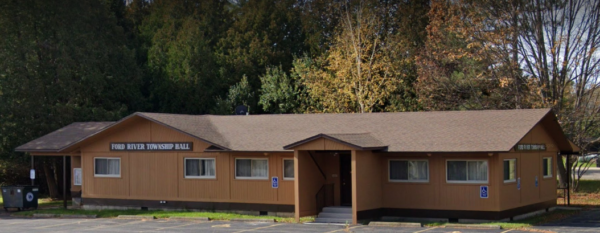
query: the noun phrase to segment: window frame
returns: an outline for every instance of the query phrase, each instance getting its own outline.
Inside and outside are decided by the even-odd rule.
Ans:
[[[544,175],[545,172],[547,172],[543,170],[542,173],[543,178],[552,178],[554,170],[552,166],[553,166],[553,161],[552,157],[542,157],[542,170],[545,162],[546,164],[546,160],[547,158],[550,162],[549,167],[548,165],[549,173],[548,175]]]
[[[295,162],[293,158],[285,158],[283,159],[282,160],[282,174],[283,180],[295,180]],[[285,174],[285,163],[286,159],[288,161],[292,161],[294,166],[294,177],[286,177]]]
[[[121,178],[122,168],[121,158],[119,157],[94,157],[94,177],[111,178]],[[97,174],[96,169],[96,160],[98,159],[107,159],[107,163],[108,165],[108,160],[113,159],[117,159],[119,162],[119,173],[118,175],[110,174]]]
[[[445,164],[445,168],[446,183],[451,184],[489,184],[490,177],[490,173],[489,160],[487,159],[446,159]],[[468,180],[462,181],[448,180],[448,162],[451,161],[459,161],[470,162],[468,161],[486,162],[487,166],[487,173],[486,180],[484,181],[473,180],[473,181]],[[467,180],[468,178],[468,170],[467,172]],[[468,169],[468,164],[467,167]]]
[[[429,160],[427,159],[388,159],[387,166],[388,170],[387,179],[388,177],[388,182],[399,183],[429,183],[430,181],[430,171]],[[427,180],[409,180],[408,175],[406,180],[395,179],[391,179],[390,174],[391,176],[391,170],[390,163],[393,161],[408,161],[406,162],[415,161],[425,161],[427,164]],[[408,173],[408,168],[407,171]]]
[[[515,167],[514,175],[515,175],[514,179],[505,180],[504,177],[504,167],[503,168],[503,183],[516,183],[518,175],[518,173],[517,166],[518,168],[517,159],[515,158],[512,158],[508,159],[504,159],[503,162],[503,167],[504,165],[505,160],[506,161],[514,161]],[[510,162],[509,162],[509,166],[510,166]],[[509,169],[510,172],[510,167]]]
[[[184,157],[184,165],[183,163],[184,169],[184,179],[216,179],[217,172],[216,169],[216,158],[194,157]],[[188,176],[187,173],[187,160],[213,160],[213,163],[215,175],[211,176]]]
[[[234,163],[234,177],[235,179],[248,180],[269,180],[269,174],[270,176],[269,169],[269,158],[235,158]],[[237,174],[237,161],[240,160],[266,160],[267,162],[267,173],[266,177],[251,177],[253,176],[247,177],[238,177]]]

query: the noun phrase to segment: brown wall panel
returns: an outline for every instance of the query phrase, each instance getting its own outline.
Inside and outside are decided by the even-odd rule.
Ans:
[[[540,175],[539,173],[540,181],[540,198],[543,200],[556,200],[557,196],[557,178],[556,167],[557,159],[556,152],[540,152],[540,162],[539,160],[540,168]],[[546,178],[543,177],[543,157],[550,157],[552,160],[552,177]]]
[[[504,183],[503,174],[504,174],[503,167],[503,163],[505,159],[516,159],[517,167],[517,178],[522,177],[521,168],[523,163],[521,160],[521,153],[503,153],[499,154],[499,158],[500,170],[499,168],[500,174],[499,173],[501,185],[500,186],[500,209],[503,210],[515,208],[522,206],[521,201],[521,192],[518,188],[517,182]]]
[[[110,152],[110,142],[152,142],[152,136],[151,125],[155,123],[144,119],[138,118],[137,119],[133,119],[128,123],[122,126],[113,128],[109,134],[96,137],[93,141],[87,144],[81,146],[82,155],[87,152]]]
[[[320,138],[310,142],[300,145],[292,149],[297,150],[325,150],[325,140],[324,138]]]
[[[124,198],[129,198],[129,178],[128,157],[127,153],[121,152],[114,152],[112,153],[86,153],[82,155],[83,191],[82,197],[101,197]],[[117,178],[109,177],[94,177],[94,157],[112,157],[121,159],[121,177]]]
[[[370,151],[353,151],[356,155],[356,170],[352,171],[357,173],[356,187],[357,199],[357,205],[356,210],[358,211],[374,209],[378,209],[382,207],[382,188],[381,157],[378,155],[374,154]]]
[[[355,149],[351,147],[337,142],[325,139],[324,138],[324,142],[325,150],[353,150]]]
[[[147,153],[139,152],[130,152],[128,165],[130,170],[130,197],[136,199],[148,198],[162,200],[176,199],[178,196],[178,181],[177,183],[178,167],[177,154],[173,152],[165,153],[151,152]]]
[[[325,182],[325,180],[307,151],[296,151],[298,167],[296,181],[298,184],[298,197],[298,203],[296,203],[300,217],[304,216],[315,215],[317,214],[315,196]]]
[[[383,162],[385,166],[383,182],[383,207],[388,208],[406,208],[429,209],[452,210],[480,210],[485,211],[498,209],[499,201],[499,192],[497,178],[497,154],[490,156],[486,153],[432,153],[431,157],[422,153],[390,153],[390,155],[385,157]],[[488,184],[459,184],[446,182],[446,161],[449,159],[479,159],[488,161]],[[397,183],[388,181],[388,160],[391,159],[429,159],[430,177],[429,183]],[[488,185],[489,198],[480,198],[479,191],[481,185]]]
[[[418,208],[433,209],[437,207],[439,203],[439,192],[440,174],[445,172],[437,169],[439,161],[432,158],[423,153],[421,154],[395,154],[398,156],[390,156],[382,153],[381,166],[380,172],[383,190],[382,196],[383,206],[390,208]],[[390,159],[404,159],[429,160],[429,182],[423,183],[399,182],[393,182],[389,181],[389,165],[388,163]]]
[[[177,175],[179,183],[179,197],[183,199],[194,199],[200,201],[221,201],[230,199],[229,195],[230,179],[232,177],[230,174],[230,161],[228,153],[178,153],[177,159],[178,168]],[[185,178],[184,169],[184,158],[215,158],[216,178],[214,179],[197,179]]]
[[[132,119],[131,122],[120,127],[111,129],[111,133],[97,138],[94,141],[82,146],[82,152],[110,152],[110,143],[113,142],[193,142],[193,152],[202,152],[210,145],[198,139],[154,122],[139,118],[136,119]]]

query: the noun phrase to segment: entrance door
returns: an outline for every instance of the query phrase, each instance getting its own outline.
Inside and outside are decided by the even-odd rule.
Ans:
[[[352,187],[351,164],[351,155],[347,154],[340,154],[340,171],[341,193],[341,205],[346,206],[352,206]]]
[[[540,168],[541,162],[538,153],[521,153],[521,161],[520,165],[521,177],[521,202],[525,204],[532,203],[538,201],[540,197],[539,186],[540,178]]]

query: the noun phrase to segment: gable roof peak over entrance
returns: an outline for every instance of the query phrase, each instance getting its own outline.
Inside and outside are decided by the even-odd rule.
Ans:
[[[386,145],[378,139],[369,133],[340,133],[324,134],[322,133],[293,143],[282,147],[287,150],[292,149],[296,147],[322,138],[330,140],[360,150],[387,150],[387,145]]]

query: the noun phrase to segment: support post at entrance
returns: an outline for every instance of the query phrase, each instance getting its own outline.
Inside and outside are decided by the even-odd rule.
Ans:
[[[571,173],[570,158],[570,154],[567,154],[566,158],[567,172],[567,206],[570,206],[570,191],[571,177]]]
[[[299,152],[298,150],[294,150],[294,171],[295,175],[294,184],[294,191],[295,211],[295,219],[298,224],[300,220],[300,212],[299,183],[300,178],[299,175]]]
[[[66,156],[63,155],[63,203],[64,209],[67,209],[67,191],[66,172]]]

